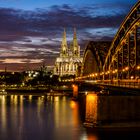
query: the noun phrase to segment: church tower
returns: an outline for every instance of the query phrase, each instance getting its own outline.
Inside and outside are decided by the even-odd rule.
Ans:
[[[83,60],[81,56],[80,58],[80,48],[78,44],[76,32],[76,29],[74,29],[74,33],[72,42],[71,43],[70,47],[68,47],[66,37],[66,32],[64,28],[63,38],[62,39],[60,51],[60,56],[56,58],[54,70],[54,74],[60,76],[65,76],[76,75],[78,70],[78,67],[81,66]]]
[[[76,29],[74,27],[74,32],[72,45],[71,48],[73,56],[80,57],[80,48],[78,44],[76,32]]]
[[[68,49],[66,37],[66,32],[64,27],[63,37],[62,40],[60,53],[60,57],[67,57],[68,55]]]

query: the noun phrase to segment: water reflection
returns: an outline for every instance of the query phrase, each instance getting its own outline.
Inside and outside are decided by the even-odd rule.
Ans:
[[[84,122],[89,123],[96,123],[97,117],[97,97],[94,92],[90,93],[83,97],[85,101],[84,103],[81,99],[79,102],[72,101],[69,97],[63,96],[24,96],[22,95],[0,96],[0,140],[26,140],[30,139],[39,140],[92,140],[111,140],[115,138],[117,134],[120,138],[123,136],[117,133],[113,134],[108,132],[99,133],[95,130],[93,130],[84,127],[82,117],[79,115],[85,116]],[[81,114],[81,110],[85,110],[83,114]],[[107,137],[111,135],[111,137]]]
[[[1,116],[0,114],[1,122],[1,128],[3,133],[5,133],[6,129],[6,122],[7,124],[6,115],[6,100],[5,96],[0,96],[1,104],[2,108],[1,109],[1,114],[0,112]]]
[[[24,108],[23,103],[23,96],[21,95],[19,99],[20,100],[19,103],[20,101],[19,108],[19,123],[16,125],[19,125],[19,131],[18,129],[19,133],[18,131],[18,137],[17,135],[18,139],[20,139],[22,138],[23,127],[24,123],[23,125],[24,121],[23,123],[23,115],[24,111],[23,113]]]
[[[58,128],[59,126],[60,124],[61,126],[60,118],[60,114],[58,113],[62,110],[58,110],[60,109],[59,106],[60,108],[59,103],[59,98],[58,97],[54,97],[54,102],[55,100],[54,107],[54,112],[55,116],[54,114],[55,119],[54,117],[55,121],[55,127]]]
[[[31,103],[32,99],[32,95],[29,95],[29,100]]]
[[[86,123],[90,125],[91,123],[91,125],[95,123],[96,125],[97,121],[97,94],[96,96],[95,92],[89,92],[86,96],[86,116],[85,114],[86,118],[85,119]]]
[[[72,109],[72,112],[73,116],[72,114],[73,118],[73,124],[76,128],[80,123],[80,120],[78,119],[79,115],[78,109],[79,107],[77,102],[73,101],[72,102],[71,100],[70,105]]]
[[[5,140],[10,140],[23,140],[27,139],[42,140],[55,140],[59,139],[66,140],[64,139],[71,140],[78,140],[82,139],[83,135],[86,136],[86,132],[80,120],[78,103],[76,102],[71,101],[69,97],[63,96],[34,96],[12,95],[10,96],[0,96],[0,139]]]

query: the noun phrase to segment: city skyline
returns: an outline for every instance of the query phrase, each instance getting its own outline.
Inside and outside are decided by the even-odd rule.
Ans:
[[[11,0],[3,1],[5,0],[0,0],[0,16],[1,20],[0,25],[0,69],[5,69],[6,66],[10,70],[23,70],[36,68],[43,64],[49,65],[53,65],[56,58],[59,54],[63,31],[64,26],[66,28],[68,44],[72,39],[74,26],[77,30],[77,35],[79,44],[83,52],[86,43],[91,40],[93,41],[102,40],[112,40],[118,29],[122,21],[132,7],[138,0],[113,0],[94,0],[96,1],[87,0],[86,2],[83,0],[71,1],[63,0],[53,1],[49,0],[47,1],[43,0],[39,0],[35,2],[32,0],[29,2],[25,0]]]

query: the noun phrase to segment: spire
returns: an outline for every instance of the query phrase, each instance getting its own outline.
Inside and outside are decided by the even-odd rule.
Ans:
[[[66,32],[64,27],[64,29],[63,36],[61,46],[61,51],[60,56],[68,56],[68,49],[67,45]]]
[[[62,45],[61,43],[62,47],[63,45],[67,46],[66,34],[65,27],[64,29],[62,41]]]
[[[74,28],[74,32],[73,39],[73,46],[77,46],[78,44],[77,39],[76,28]]]
[[[76,56],[80,56],[79,46],[78,43],[77,39],[76,28],[74,28],[73,42],[72,47],[73,55]]]
[[[74,37],[73,38],[77,40],[76,29],[75,27],[74,29]]]

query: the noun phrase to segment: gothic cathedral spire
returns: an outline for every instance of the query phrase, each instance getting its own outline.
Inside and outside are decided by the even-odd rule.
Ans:
[[[71,42],[70,47],[67,46],[66,33],[65,28],[64,30],[63,37],[62,39],[60,52],[60,56],[56,58],[55,66],[54,69],[54,73],[55,75],[64,76],[76,75],[79,70],[79,68],[82,64],[83,59],[82,58],[81,56],[80,58],[80,47],[78,45],[77,37],[76,33],[76,29],[74,29],[73,41]]]
[[[77,39],[76,28],[74,28],[74,32],[73,39],[72,48],[73,56],[80,56],[80,50]]]
[[[65,27],[64,29],[63,36],[61,45],[61,49],[60,56],[65,57],[69,56],[68,55],[68,48],[67,43],[66,34]]]

